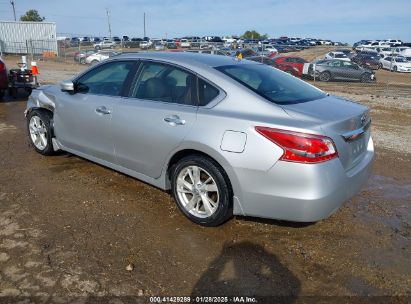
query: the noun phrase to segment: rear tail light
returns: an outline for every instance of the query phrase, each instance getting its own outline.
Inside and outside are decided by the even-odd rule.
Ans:
[[[329,138],[325,136],[302,133],[289,131],[257,126],[259,127],[255,127],[256,131],[268,139],[282,148],[284,152],[280,159],[284,161],[303,163],[318,163],[330,160],[339,156],[338,155],[334,142]]]
[[[0,63],[0,72],[3,72],[5,69],[5,64],[1,62]]]

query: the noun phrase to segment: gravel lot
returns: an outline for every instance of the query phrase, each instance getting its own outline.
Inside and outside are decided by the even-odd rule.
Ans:
[[[181,296],[186,295],[271,295],[286,296],[285,303],[310,300],[315,304],[320,298],[304,298],[308,296],[334,296],[321,299],[332,302],[348,300],[347,296],[362,296],[361,300],[371,303],[384,302],[407,303],[411,298],[411,96],[411,75],[392,75],[386,71],[377,71],[378,84],[338,83],[314,83],[328,92],[355,100],[370,107],[373,120],[373,134],[376,146],[376,157],[373,175],[363,191],[347,203],[329,219],[310,225],[238,217],[218,228],[204,228],[196,226],[184,218],[177,209],[169,194],[129,177],[69,154],[64,154],[47,158],[35,153],[29,146],[23,113],[25,106],[25,98],[0,102],[0,227],[0,297],[11,302],[28,297],[35,297],[34,301],[66,302],[71,301],[82,303],[95,297],[157,295]],[[85,66],[52,62],[40,62],[40,82],[55,83],[80,71]],[[131,298],[97,298],[116,303],[127,302]],[[5,59],[10,68],[17,59],[10,57]],[[317,56],[310,51],[298,53],[302,56]],[[395,298],[366,297],[364,296],[399,296]],[[393,79],[399,79],[395,84],[386,85]],[[325,49],[317,49],[318,54],[325,53]]]

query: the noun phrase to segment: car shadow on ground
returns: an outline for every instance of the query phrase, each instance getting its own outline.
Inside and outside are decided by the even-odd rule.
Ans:
[[[301,283],[297,278],[287,267],[283,265],[275,255],[267,251],[260,245],[248,241],[236,243],[226,243],[223,247],[221,253],[209,264],[208,268],[201,276],[195,285],[192,291],[192,297],[212,295],[217,296],[237,297],[241,296],[246,297],[269,297],[276,302],[285,303],[292,303],[296,300],[301,288]]]

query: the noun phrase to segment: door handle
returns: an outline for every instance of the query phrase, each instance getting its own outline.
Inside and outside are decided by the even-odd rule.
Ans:
[[[182,119],[177,115],[172,115],[170,116],[166,116],[164,119],[165,123],[166,122],[172,126],[181,125],[185,125],[186,121]]]
[[[110,109],[109,111],[105,106],[101,106],[97,108],[96,111],[97,113],[101,114],[106,115],[111,113]]]

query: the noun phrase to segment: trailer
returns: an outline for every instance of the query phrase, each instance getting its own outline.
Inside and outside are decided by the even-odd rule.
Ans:
[[[53,52],[57,55],[58,50],[56,30],[56,23],[52,22],[33,22],[11,21],[0,21],[0,53],[17,54],[29,54],[36,55],[43,54],[43,52]]]

